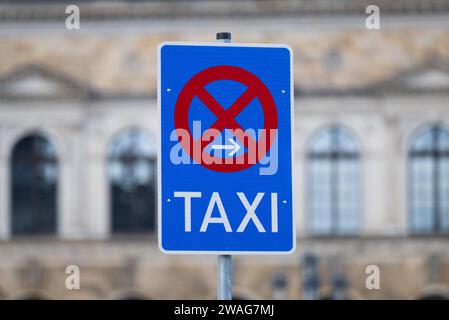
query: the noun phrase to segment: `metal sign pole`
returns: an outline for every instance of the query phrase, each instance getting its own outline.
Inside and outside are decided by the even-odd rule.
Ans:
[[[232,255],[219,255],[217,263],[217,300],[232,300]]]
[[[217,300],[232,300],[232,255],[219,255],[217,262]],[[221,32],[216,34],[216,41],[224,43],[231,43],[231,33],[227,32]]]

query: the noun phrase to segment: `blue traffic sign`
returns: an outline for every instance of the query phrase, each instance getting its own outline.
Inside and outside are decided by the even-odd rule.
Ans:
[[[289,47],[276,45],[217,44],[192,43],[162,43],[158,49],[158,103],[160,122],[158,178],[159,188],[159,248],[165,253],[240,254],[263,253],[289,253],[294,250],[296,239],[295,234],[293,184],[293,98],[292,53]]]

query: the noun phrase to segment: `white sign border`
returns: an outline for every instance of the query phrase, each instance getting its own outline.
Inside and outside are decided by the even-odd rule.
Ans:
[[[160,43],[157,48],[157,119],[158,124],[157,133],[158,136],[157,141],[158,145],[157,158],[158,166],[157,171],[158,181],[157,185],[158,199],[158,247],[161,252],[168,255],[179,254],[184,254],[188,255],[192,254],[205,255],[289,255],[295,252],[297,244],[296,231],[296,202],[294,194],[297,185],[296,183],[297,169],[295,163],[295,150],[294,107],[294,102],[293,51],[290,46],[282,44],[266,44],[234,43],[192,42],[175,42],[172,41]],[[291,157],[292,181],[292,231],[293,243],[292,248],[288,251],[210,251],[206,250],[202,251],[167,250],[163,248],[162,243],[162,180],[161,171],[162,137],[161,106],[161,96],[162,92],[161,83],[161,50],[166,45],[192,46],[239,47],[252,47],[275,48],[284,48],[288,50],[290,54],[290,87],[291,145]]]

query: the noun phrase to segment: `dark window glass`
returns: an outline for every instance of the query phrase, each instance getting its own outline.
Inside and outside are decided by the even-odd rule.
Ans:
[[[422,130],[412,143],[409,153],[409,157],[410,183],[409,187],[411,218],[411,232],[418,234],[445,233],[449,232],[449,131],[437,125]]]
[[[353,136],[346,129],[336,126],[321,130],[313,137],[308,152],[308,228],[311,233],[317,235],[347,235],[357,233],[359,225],[360,196],[359,173],[359,156],[357,144]]]
[[[57,191],[58,169],[56,152],[52,144],[46,139],[40,136],[34,135],[23,138],[17,143],[13,150],[12,161],[12,235],[19,235],[53,234],[56,232],[57,202]]]
[[[144,233],[154,230],[156,206],[156,162],[154,149],[150,139],[145,133],[137,129],[131,129],[123,133],[113,140],[109,152],[109,173],[111,194],[112,228],[112,233]]]

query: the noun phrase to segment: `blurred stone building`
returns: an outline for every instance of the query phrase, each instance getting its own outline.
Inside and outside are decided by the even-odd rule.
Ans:
[[[215,298],[215,256],[165,256],[158,251],[156,232],[156,147],[157,127],[156,96],[156,46],[163,41],[214,41],[216,31],[232,31],[234,42],[287,44],[294,49],[297,188],[298,251],[290,256],[239,256],[234,258],[235,298],[366,298],[449,298],[449,0],[411,1],[301,0],[281,1],[75,1],[65,4],[47,0],[40,4],[30,1],[0,1],[0,298],[97,299],[164,298]],[[368,30],[365,26],[367,4],[378,4],[381,15],[381,30]],[[81,29],[67,31],[65,7],[77,3],[81,11]],[[67,290],[65,267],[74,264],[81,268],[81,290]],[[374,264],[380,268],[380,290],[367,290],[365,267]]]

